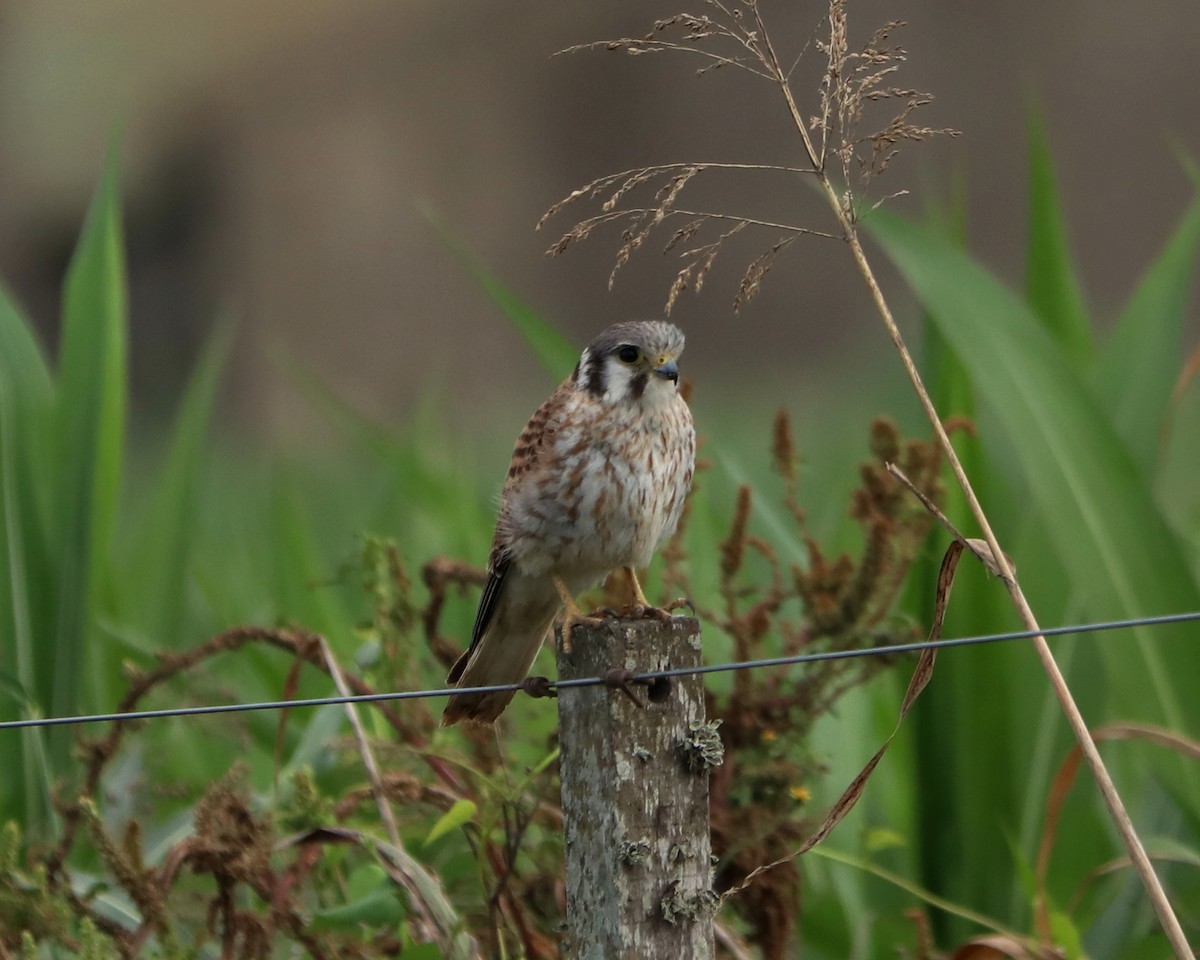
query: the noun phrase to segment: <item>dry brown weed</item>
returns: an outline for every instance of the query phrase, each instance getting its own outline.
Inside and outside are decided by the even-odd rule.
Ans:
[[[690,161],[641,167],[603,176],[581,187],[550,207],[538,223],[538,230],[567,207],[580,202],[599,202],[600,212],[579,220],[546,251],[556,256],[608,224],[622,224],[620,243],[609,278],[610,289],[619,271],[659,228],[678,223],[663,247],[663,254],[675,252],[683,261],[668,290],[665,311],[669,315],[683,291],[700,292],[717,256],[730,240],[750,229],[775,235],[764,250],[751,258],[739,281],[732,307],[736,313],[756,296],[779,255],[803,235],[842,239],[843,233],[716,209],[698,209],[680,204],[686,188],[699,178],[715,174],[764,175],[764,190],[793,190],[795,176],[814,175],[838,179],[843,213],[852,224],[867,201],[870,184],[888,169],[903,144],[939,135],[958,136],[954,129],[917,124],[914,114],[933,101],[931,94],[893,82],[908,53],[891,39],[904,23],[894,20],[876,29],[860,48],[850,47],[846,0],[834,0],[812,36],[791,59],[780,59],[770,38],[758,0],[704,0],[704,15],[682,13],[656,21],[647,35],[578,45],[563,52],[600,49],[638,55],[668,52],[701,57],[705,62],[696,72],[702,76],[722,68],[742,69],[770,83],[782,95],[795,121],[800,117],[792,82],[794,71],[812,46],[825,58],[825,68],[804,136],[815,135],[815,146],[805,154],[816,162],[798,166]],[[714,239],[698,243],[701,234],[716,231]]]

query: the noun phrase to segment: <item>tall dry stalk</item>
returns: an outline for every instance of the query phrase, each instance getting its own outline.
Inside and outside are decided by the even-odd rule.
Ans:
[[[745,70],[767,81],[782,99],[808,166],[790,167],[744,164],[688,162],[640,168],[592,181],[552,207],[538,225],[579,199],[605,196],[600,214],[581,220],[549,250],[557,255],[598,227],[613,222],[627,222],[609,284],[618,271],[661,225],[686,220],[668,239],[666,250],[683,246],[684,265],[672,283],[666,305],[668,313],[684,289],[700,290],[718,253],[728,241],[751,228],[776,232],[779,237],[747,267],[734,301],[735,310],[754,296],[778,255],[804,233],[834,236],[845,243],[989,549],[966,543],[1003,581],[1025,627],[1033,632],[1041,629],[942,423],[859,239],[858,220],[866,187],[874,177],[883,172],[901,144],[955,131],[921,126],[913,122],[913,113],[932,99],[925,93],[895,85],[894,75],[906,57],[904,49],[891,44],[890,37],[903,23],[894,21],[877,30],[863,47],[853,51],[848,40],[847,0],[830,0],[822,35],[813,42],[827,61],[814,112],[806,122],[792,88],[791,75],[800,57],[788,62],[779,57],[757,0],[704,0],[701,15],[683,13],[657,21],[647,36],[583,45],[640,54],[678,52],[701,58],[700,73],[725,68]],[[796,225],[680,206],[685,188],[701,174],[730,170],[812,176],[835,219],[837,231],[823,232]],[[1176,957],[1193,958],[1192,950],[1044,636],[1037,635],[1032,643]],[[873,105],[900,104],[894,116],[874,132],[863,134],[860,128]],[[630,194],[650,183],[659,185],[651,203],[624,206]],[[723,228],[715,240],[687,248],[709,223]]]

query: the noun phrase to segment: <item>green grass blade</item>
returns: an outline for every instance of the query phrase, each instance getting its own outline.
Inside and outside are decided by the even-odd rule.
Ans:
[[[271,359],[299,394],[306,400],[349,440],[378,456],[390,453],[396,442],[393,431],[356,408],[345,398],[339,395],[330,387],[329,383],[285,349],[275,349]]]
[[[1012,909],[1012,889],[1005,870],[978,870],[977,864],[1006,864],[1008,855],[1005,832],[1014,829],[1021,783],[1018,729],[1022,651],[1010,645],[990,645],[966,655],[940,658],[937,676],[913,711],[920,789],[945,800],[937,804],[917,804],[920,868],[927,886],[979,911],[1002,917]],[[946,636],[979,635],[1017,623],[1006,597],[982,571],[967,563],[960,568],[944,630]],[[977,421],[976,401],[969,371],[934,322],[926,316],[923,341],[929,389],[941,416]],[[924,625],[932,622],[941,548],[949,539],[938,533],[910,589],[910,603]],[[954,436],[955,449],[984,503],[996,503],[989,462],[978,437],[962,431]],[[945,512],[959,526],[974,528],[962,492],[948,479]],[[934,923],[942,937],[954,942],[965,938],[968,929],[949,916],[935,916]],[[956,247],[962,247],[965,229],[940,228]],[[985,740],[991,749],[978,749]]]
[[[9,388],[22,404],[45,403],[49,400],[53,387],[50,373],[41,349],[29,326],[4,289],[0,287],[0,383]]]
[[[521,299],[479,267],[474,270],[475,278],[504,313],[508,320],[530,347],[541,365],[556,382],[565,378],[575,366],[580,352],[547,321],[524,303]]]
[[[127,296],[115,150],[110,156],[66,275],[60,358],[60,390],[57,407],[57,481],[52,508],[56,523],[56,561],[59,565],[58,619],[52,642],[41,644],[45,672],[41,679],[54,678],[38,691],[48,710],[60,714],[77,710],[80,681],[94,661],[85,642],[98,606],[115,519],[123,454],[126,410]]]
[[[533,350],[539,362],[556,383],[561,380],[573,369],[580,352],[556,329],[488,271],[469,249],[454,237],[439,223],[431,218],[431,222],[445,244],[503,313],[512,325]]]
[[[1196,484],[1196,464],[1200,463],[1200,379],[1193,378],[1172,400],[1169,412],[1169,429],[1162,462],[1155,478],[1155,489],[1181,536],[1192,544],[1193,570],[1200,578],[1200,484]]]
[[[269,551],[274,560],[269,579],[272,597],[276,599],[279,615],[327,636],[337,653],[344,654],[353,622],[341,604],[341,591],[336,588],[337,564],[326,556],[314,527],[314,517],[334,506],[331,502],[319,503],[317,497],[304,497],[284,471],[276,476],[270,504]]]
[[[1142,476],[1125,447],[1063,353],[1018,298],[936,232],[882,211],[870,220],[870,229],[921,299],[936,324],[971,373],[972,381],[1012,445],[1043,531],[1042,550],[1052,550],[1091,617],[1121,617],[1200,608],[1200,590],[1190,573],[1185,555],[1157,507]],[[1131,640],[1098,642],[1093,650],[1106,663],[1111,705],[1123,713],[1178,729],[1195,729],[1200,718],[1200,704],[1179,689],[1180,679],[1194,673],[1194,644],[1186,630],[1142,628]],[[1038,584],[1027,584],[1036,604]]]
[[[1081,288],[1070,257],[1066,229],[1044,125],[1040,117],[1034,114],[1029,122],[1029,236],[1026,273],[1026,297],[1032,311],[1068,355],[1075,361],[1085,361],[1093,355],[1092,331]]]
[[[0,398],[7,402],[14,417],[14,442],[18,443],[23,456],[14,462],[26,479],[36,479],[40,485],[45,476],[47,451],[40,442],[46,426],[46,420],[54,399],[54,385],[41,348],[35,338],[29,325],[1,287],[0,290]],[[45,504],[44,500],[38,502],[39,517],[44,520]]]
[[[142,522],[126,582],[136,587],[125,592],[133,621],[159,645],[171,646],[180,642],[186,599],[188,564],[195,539],[193,534],[199,496],[198,484],[219,381],[225,365],[233,335],[231,323],[220,323],[209,339],[190,380],[175,419],[162,471],[152,491],[150,506]]]
[[[991,917],[963,907],[957,900],[942,898],[914,883],[906,877],[885,869],[865,858],[837,850],[825,843],[813,848],[809,853],[818,858],[832,861],[878,877],[937,910],[959,917],[972,925],[1020,941],[1020,932],[1008,929]]]
[[[47,477],[45,427],[53,399],[53,385],[41,352],[30,329],[6,295],[0,289],[0,682],[6,695],[0,697],[0,718],[12,719],[38,712],[32,694],[36,684],[37,635],[47,620],[46,588],[51,576],[45,557],[44,497]],[[24,823],[26,835],[45,838],[53,816],[44,732],[30,729],[0,740],[0,769],[20,771],[20,775],[0,778],[0,823],[12,819]]]
[[[1190,290],[1200,244],[1200,199],[1194,199],[1168,243],[1146,272],[1120,316],[1099,357],[1093,379],[1096,394],[1110,414],[1114,426],[1147,476],[1154,475],[1172,390],[1181,366],[1183,327],[1187,314]]]
[[[46,618],[36,595],[44,589],[50,574],[44,558],[45,493],[47,476],[46,424],[53,400],[53,385],[45,361],[29,327],[4,293],[0,290],[0,637],[9,641],[0,644],[0,670],[10,670],[28,692],[36,689],[35,634]]]

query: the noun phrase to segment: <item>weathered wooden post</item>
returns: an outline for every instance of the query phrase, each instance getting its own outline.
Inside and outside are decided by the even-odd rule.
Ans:
[[[613,685],[559,689],[558,702],[565,845],[568,945],[564,955],[579,960],[711,960],[713,954],[712,916],[717,902],[712,889],[709,820],[709,770],[723,761],[723,749],[715,724],[706,724],[703,681],[695,675],[621,689]],[[621,671],[641,672],[701,665],[700,626],[694,618],[668,620],[612,620],[596,626],[576,624],[570,653],[556,649],[559,680],[607,675],[617,684]]]

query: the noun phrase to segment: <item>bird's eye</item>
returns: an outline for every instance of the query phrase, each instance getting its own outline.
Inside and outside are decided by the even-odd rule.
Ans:
[[[641,357],[641,352],[637,347],[630,345],[624,345],[617,350],[617,355],[620,360],[627,364],[633,364],[638,362]]]

